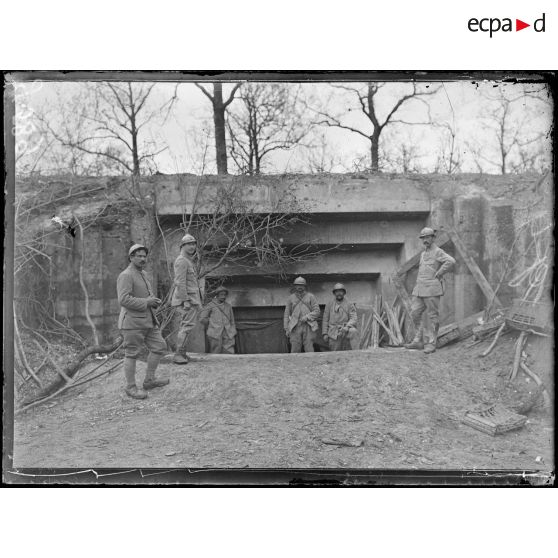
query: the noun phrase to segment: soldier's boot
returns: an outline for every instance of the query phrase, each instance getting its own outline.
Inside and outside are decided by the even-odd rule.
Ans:
[[[415,325],[415,329],[416,333],[413,339],[410,343],[404,344],[405,349],[417,349],[421,350],[424,346],[422,341],[423,335],[423,329],[420,323]]]
[[[422,339],[423,339],[423,328],[422,323],[421,316],[413,316],[413,320],[415,331],[415,335],[413,339],[410,343],[404,344],[405,349],[417,349],[421,350],[424,347]]]
[[[415,338],[409,343],[403,345],[407,349],[419,349],[417,350],[423,349],[424,346],[421,340]]]
[[[136,358],[125,357],[124,362],[124,368],[126,380],[126,384],[125,393],[130,397],[136,399],[145,399],[148,395],[142,390],[137,388],[135,380],[136,366]]]
[[[436,351],[436,346],[439,327],[439,323],[434,323],[432,329],[431,337],[430,337],[424,347],[424,354],[430,354]]]
[[[174,354],[172,363],[182,365],[188,364],[189,360],[188,355],[184,354],[178,352]]]
[[[169,379],[155,379],[155,373],[157,369],[161,356],[153,353],[149,353],[147,361],[147,366],[146,375],[143,384],[143,390],[149,390],[155,388],[164,386],[169,384]]]
[[[188,364],[189,360],[187,355],[184,349],[186,338],[184,334],[179,332],[177,335],[176,345],[176,349],[172,363],[182,365]]]

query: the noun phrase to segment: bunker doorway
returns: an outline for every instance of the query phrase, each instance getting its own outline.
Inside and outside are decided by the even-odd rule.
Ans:
[[[288,344],[283,328],[283,319],[284,307],[278,307],[235,307],[234,312],[237,331],[235,351],[239,354],[274,353],[288,353]]]

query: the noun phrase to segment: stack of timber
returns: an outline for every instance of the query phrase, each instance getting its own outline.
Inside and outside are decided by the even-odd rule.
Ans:
[[[391,305],[380,295],[376,295],[374,299],[374,303],[372,307],[370,316],[362,316],[360,326],[361,336],[360,349],[373,348],[377,348],[381,346],[399,347],[403,346],[405,340],[403,332],[404,328],[405,314],[403,306],[399,301],[398,296]]]

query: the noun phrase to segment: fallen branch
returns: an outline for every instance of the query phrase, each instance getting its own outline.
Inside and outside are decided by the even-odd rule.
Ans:
[[[47,397],[32,402],[17,410],[14,414],[19,414],[29,409],[38,405],[46,402],[56,397],[65,391],[73,387],[76,387],[83,384],[109,373],[117,367],[123,362],[119,361],[113,365],[113,366],[99,374],[91,378],[77,382],[73,383],[68,383],[58,390]],[[106,362],[102,362],[89,373],[89,374],[100,367],[106,364]]]
[[[506,322],[503,322],[497,331],[494,339],[491,344],[484,352],[480,354],[480,357],[486,357],[494,348],[501,334],[506,326]]]
[[[65,376],[72,379],[78,371],[83,360],[88,356],[95,353],[114,353],[122,343],[123,337],[119,335],[113,343],[109,345],[97,345],[88,347],[80,352],[76,357],[63,371]],[[52,383],[47,386],[33,399],[25,401],[23,405],[26,405],[45,398],[58,390],[61,386],[68,385],[62,374],[60,374]]]
[[[24,351],[23,346],[19,332],[17,321],[17,317],[14,315],[14,320],[15,346],[17,355],[27,373],[32,377],[38,386],[42,388],[43,384],[35,373],[29,365]]]
[[[528,334],[527,332],[522,331],[516,342],[515,349],[515,353],[514,360],[512,368],[510,372],[509,379],[514,380],[516,376],[519,369],[521,357],[522,349]]]

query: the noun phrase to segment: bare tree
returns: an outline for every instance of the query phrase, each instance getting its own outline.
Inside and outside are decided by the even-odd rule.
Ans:
[[[526,172],[530,170],[536,170],[540,173],[545,167],[544,143],[548,144],[550,130],[538,128],[531,125],[531,114],[527,106],[527,101],[532,98],[545,102],[544,91],[524,89],[508,93],[501,87],[496,94],[484,96],[491,104],[480,113],[484,128],[488,133],[488,137],[492,142],[493,148],[478,145],[472,149],[477,159],[476,164],[480,166],[479,160],[497,168],[502,175],[511,172]],[[521,106],[523,117],[519,118],[516,108]]]
[[[459,173],[461,170],[463,159],[457,139],[457,130],[454,123],[444,122],[437,124],[441,129],[440,143],[436,165],[436,172],[442,172],[446,174],[452,174]]]
[[[341,158],[330,145],[327,140],[326,135],[327,134],[321,133],[308,145],[306,156],[306,166],[311,173],[330,173],[334,171],[336,167],[342,167],[342,162]]]
[[[296,224],[309,222],[309,218],[302,205],[298,200],[294,188],[289,188],[264,212],[260,212],[251,201],[246,198],[244,185],[240,183],[229,183],[218,188],[204,200],[203,208],[194,214],[187,225],[188,229],[198,240],[198,271],[200,277],[223,274],[223,270],[232,269],[258,270],[284,276],[291,265],[319,255],[323,252],[316,249],[310,243],[287,245],[283,239]]]
[[[280,84],[244,83],[240,90],[239,101],[228,112],[228,128],[231,139],[230,154],[232,159],[240,172],[252,175],[261,173],[264,158],[274,151],[289,149],[299,144],[310,130],[311,124],[305,116],[300,87]]]
[[[227,155],[226,126],[226,109],[234,99],[237,91],[241,85],[240,83],[235,84],[228,96],[226,100],[223,100],[223,85],[220,81],[213,83],[213,96],[201,85],[197,83],[195,84],[212,103],[215,134],[215,141],[217,172],[220,176],[228,174]]]
[[[143,133],[148,124],[158,121],[162,125],[169,116],[177,98],[177,85],[170,98],[153,106],[152,99],[155,83],[105,82],[82,85],[80,90],[71,100],[59,98],[59,105],[52,110],[43,114],[38,114],[38,118],[45,130],[63,149],[63,154],[69,155],[73,165],[83,155],[89,156],[79,163],[88,171],[101,161],[111,170],[124,171],[136,176],[155,169],[154,158],[168,147],[158,145]]]
[[[337,89],[349,92],[358,103],[345,111],[335,115],[330,114],[328,110],[315,110],[321,118],[317,123],[327,126],[345,129],[364,137],[370,142],[370,171],[377,173],[380,169],[380,138],[387,127],[396,124],[416,125],[421,124],[431,124],[430,118],[426,121],[408,121],[396,116],[403,108],[413,102],[422,102],[429,109],[424,97],[433,96],[439,88],[419,87],[416,83],[411,84],[411,90],[406,94],[402,94],[392,100],[387,110],[382,110],[384,115],[380,116],[379,102],[380,92],[386,89],[388,83],[368,82],[362,86],[332,85]],[[363,126],[349,123],[348,116],[356,111],[367,118]]]
[[[389,172],[409,174],[412,173],[419,173],[423,171],[420,165],[419,161],[421,154],[416,142],[410,141],[398,141],[390,150],[380,150],[381,159],[383,163],[384,170]]]

